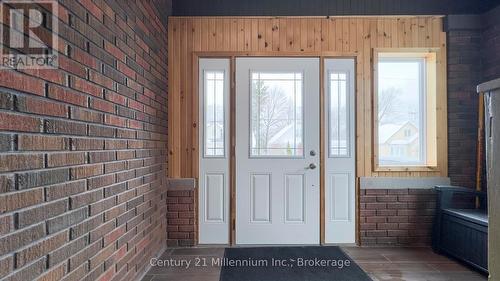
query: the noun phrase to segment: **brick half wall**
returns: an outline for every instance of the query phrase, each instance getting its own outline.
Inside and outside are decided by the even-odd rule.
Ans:
[[[176,179],[168,181],[167,204],[167,245],[170,247],[185,247],[194,246],[197,242],[197,216],[195,184],[195,179]]]
[[[360,189],[360,241],[363,246],[377,245],[418,246],[430,246],[431,242],[432,226],[435,211],[436,201],[436,195],[434,189],[418,189],[405,188],[401,189]]]

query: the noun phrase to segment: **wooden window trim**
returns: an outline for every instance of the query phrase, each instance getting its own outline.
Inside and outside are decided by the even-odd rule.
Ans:
[[[438,108],[444,106],[439,103],[439,99],[437,98],[438,88],[437,82],[439,69],[437,63],[437,58],[440,48],[374,48],[372,60],[373,86],[372,91],[373,95],[372,100],[372,112],[373,116],[372,129],[373,135],[372,141],[373,161],[372,166],[374,172],[441,172],[442,167],[438,165],[439,161],[438,157],[446,156],[439,153],[437,140],[441,137],[437,129],[437,112]],[[387,58],[393,56],[400,58],[408,57],[409,58],[425,58],[426,62],[426,102],[426,108],[434,108],[434,110],[429,110],[425,113],[426,133],[426,165],[409,165],[383,166],[379,165],[378,150],[379,152],[378,137],[378,65],[380,52],[384,54]]]

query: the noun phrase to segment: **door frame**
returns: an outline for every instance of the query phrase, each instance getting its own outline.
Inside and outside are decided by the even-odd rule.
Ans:
[[[235,74],[236,74],[235,63],[236,57],[315,57],[320,59],[319,79],[320,87],[320,147],[319,151],[320,167],[320,242],[321,246],[325,244],[325,154],[325,124],[326,120],[325,111],[324,63],[325,59],[349,58],[354,59],[354,78],[356,82],[354,84],[354,99],[355,117],[357,110],[357,102],[358,95],[357,83],[358,53],[354,52],[283,52],[233,52],[216,51],[212,52],[192,52],[192,91],[195,103],[196,113],[199,106],[199,58],[221,58],[230,59],[230,79],[229,106],[230,110],[229,127],[230,134],[229,155],[229,245],[234,247],[236,239],[236,184],[235,147],[236,143],[235,128],[236,118],[235,114],[236,100]],[[355,218],[356,222],[355,239],[357,245],[360,245],[360,194],[359,181],[357,177],[357,161],[358,155],[356,152],[355,179]],[[199,158],[198,156],[193,166],[196,167],[197,182],[199,183]],[[194,203],[196,214],[199,206],[198,190],[196,190]],[[196,139],[199,139],[199,116],[196,120],[195,129]],[[196,215],[196,232],[199,233],[199,219]],[[354,141],[354,149],[357,153],[357,136]],[[354,126],[355,136],[357,135],[357,122],[354,122]]]

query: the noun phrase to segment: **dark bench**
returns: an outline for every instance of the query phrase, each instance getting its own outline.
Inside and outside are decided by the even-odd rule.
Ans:
[[[488,224],[486,192],[479,192],[469,188],[449,186],[436,186],[437,198],[436,215],[433,228],[433,239],[432,244],[435,252],[448,255],[461,261],[475,268],[484,273],[487,273]],[[476,202],[479,202],[479,208],[476,208]]]

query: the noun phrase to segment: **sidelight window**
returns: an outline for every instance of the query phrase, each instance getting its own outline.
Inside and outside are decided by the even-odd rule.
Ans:
[[[224,83],[225,75],[224,71],[205,71],[204,74],[204,147],[204,153],[206,157],[223,157],[225,149],[225,120],[224,103],[225,105],[224,96]]]

